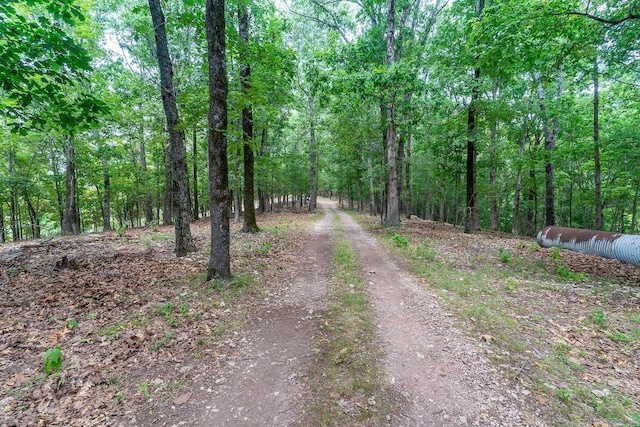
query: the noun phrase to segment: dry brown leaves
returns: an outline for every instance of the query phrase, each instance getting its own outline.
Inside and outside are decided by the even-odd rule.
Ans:
[[[128,230],[123,236],[107,233],[7,244],[0,246],[0,287],[3,296],[0,303],[0,425],[54,425],[79,426],[115,424],[119,417],[167,399],[189,399],[180,390],[190,380],[186,363],[208,356],[208,369],[215,369],[215,355],[222,351],[229,325],[243,322],[242,313],[251,308],[259,296],[241,296],[232,312],[225,304],[226,293],[213,288],[203,280],[208,260],[209,227],[207,221],[197,221],[191,227],[199,251],[184,258],[176,258],[173,253],[172,227]],[[293,224],[306,222],[307,215],[268,214],[258,217],[259,225],[269,229],[265,233],[247,234],[239,232],[241,224],[232,226],[232,271],[254,277],[258,288],[276,285],[278,273],[295,259],[297,248],[303,235]],[[62,349],[64,359],[61,370],[48,376],[43,373],[43,354],[57,345]]]

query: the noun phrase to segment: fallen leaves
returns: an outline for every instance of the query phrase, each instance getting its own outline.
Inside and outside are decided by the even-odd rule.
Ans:
[[[151,389],[155,403],[168,399],[176,405],[184,405],[193,398],[185,388],[192,370],[180,370],[180,364],[200,353],[217,354],[231,325],[240,322],[241,303],[248,307],[256,302],[247,298],[234,304],[233,313],[203,281],[208,259],[206,248],[209,237],[208,222],[200,221],[191,226],[199,251],[184,258],[176,258],[173,253],[172,228],[128,230],[125,238],[109,233],[56,238],[41,242],[17,242],[0,246],[0,284],[3,294],[0,304],[0,375],[1,393],[0,424],[17,425],[45,425],[52,424],[73,426],[112,425],[126,413],[131,413],[148,404],[147,399],[140,391],[141,384],[152,380],[161,373],[166,382]],[[235,225],[232,241],[232,268],[234,272],[254,271],[268,283],[276,271],[294,260],[298,236],[291,234],[291,216],[265,215],[259,218],[269,228],[281,227],[278,231],[253,234],[239,233]],[[56,347],[60,348],[59,370],[47,376],[43,367],[43,356]],[[218,369],[216,361],[207,360],[207,369]]]

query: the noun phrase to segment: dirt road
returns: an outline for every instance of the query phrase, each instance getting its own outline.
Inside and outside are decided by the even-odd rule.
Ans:
[[[376,315],[378,339],[383,344],[381,365],[386,373],[386,379],[404,403],[388,420],[388,426],[540,426],[544,424],[530,407],[528,391],[502,378],[495,367],[481,357],[483,343],[465,336],[457,329],[453,317],[442,308],[434,296],[347,214],[338,210],[335,202],[323,200],[319,203],[325,214],[314,226],[299,264],[267,302],[265,310],[256,316],[249,328],[227,343],[228,351],[220,354],[217,363],[224,368],[213,370],[211,375],[205,369],[195,376],[194,398],[171,416],[144,417],[143,425],[151,421],[156,425],[248,426],[278,426],[301,425],[306,405],[314,399],[305,388],[305,377],[317,349],[313,338],[319,336],[317,317],[321,316],[332,277],[333,221],[338,216],[348,241],[357,253],[364,270],[365,281]]]

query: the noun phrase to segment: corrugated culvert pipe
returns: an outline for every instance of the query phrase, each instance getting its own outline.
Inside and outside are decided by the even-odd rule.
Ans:
[[[538,244],[542,247],[559,247],[582,253],[597,255],[610,259],[617,259],[621,261],[635,266],[640,267],[640,236],[591,230],[562,227],[550,226],[543,229],[538,233],[537,240]]]

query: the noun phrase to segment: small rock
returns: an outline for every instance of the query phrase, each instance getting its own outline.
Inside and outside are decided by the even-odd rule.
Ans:
[[[222,384],[226,382],[226,378],[220,378],[215,380],[215,384],[218,385]]]
[[[425,358],[424,354],[423,354],[419,352],[417,352],[417,358],[419,359],[423,359]]]
[[[233,361],[228,361],[227,364],[231,367],[235,367],[236,363]]]
[[[188,393],[184,393],[176,397],[173,401],[175,405],[181,405],[187,402],[190,398],[192,394],[191,392],[186,392]]]
[[[371,396],[373,397],[369,397],[367,403],[371,406],[376,406],[376,402],[375,397]]]
[[[600,398],[603,398],[608,397],[611,393],[609,389],[604,389],[602,390],[592,390],[592,393],[596,396]]]

